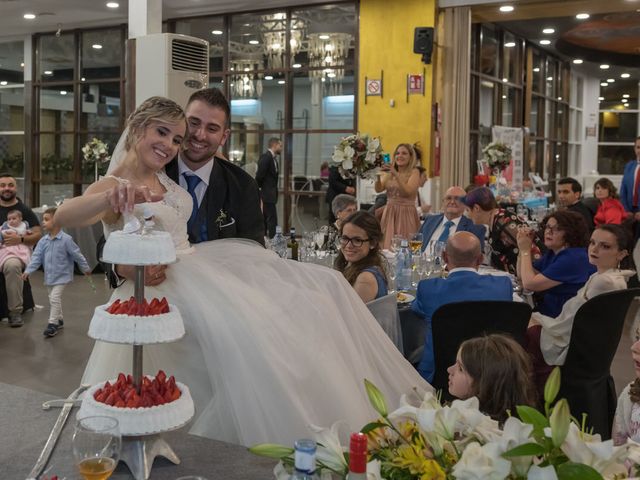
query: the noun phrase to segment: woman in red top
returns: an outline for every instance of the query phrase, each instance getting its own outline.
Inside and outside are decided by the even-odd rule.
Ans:
[[[617,189],[608,178],[601,178],[594,183],[594,195],[600,202],[594,220],[596,226],[603,224],[621,224],[627,218],[628,214],[624,209],[623,205],[618,199]]]

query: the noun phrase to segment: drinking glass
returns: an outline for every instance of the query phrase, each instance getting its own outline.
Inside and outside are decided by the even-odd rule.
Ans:
[[[444,261],[443,254],[446,248],[446,242],[440,241],[436,241],[434,248],[435,266],[435,270],[440,271],[444,269]]]
[[[527,207],[523,204],[518,204],[516,208],[518,217],[525,221],[528,220],[529,215],[529,211]]]
[[[392,248],[393,252],[396,252],[400,250],[402,240],[405,239],[400,235],[393,235],[392,240]]]
[[[389,293],[393,293],[396,291],[395,288],[395,281],[397,274],[396,268],[396,264],[395,260],[388,260],[388,262],[387,275],[389,280],[388,291]]]
[[[122,442],[118,422],[116,418],[105,416],[89,416],[77,420],[75,427],[72,441],[74,458],[82,477],[86,480],[105,480],[109,478],[116,467],[120,456]]]
[[[423,241],[423,237],[422,233],[418,232],[418,233],[413,234],[411,238],[410,243],[411,250],[413,255],[419,255],[421,252],[422,245]]]

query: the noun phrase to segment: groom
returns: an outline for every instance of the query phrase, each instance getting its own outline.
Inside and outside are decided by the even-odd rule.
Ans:
[[[226,238],[242,238],[251,239],[263,245],[265,232],[263,215],[261,211],[258,187],[254,179],[241,168],[215,155],[219,147],[223,146],[229,137],[230,106],[222,92],[214,87],[193,92],[185,109],[188,125],[188,132],[184,150],[166,165],[165,169],[168,176],[191,194],[194,206],[188,225],[189,242],[193,243]],[[111,286],[115,288],[126,279],[134,279],[133,267],[119,265],[112,269],[107,269]],[[150,286],[158,285],[166,279],[165,271],[168,266],[150,266],[145,269],[145,285]]]

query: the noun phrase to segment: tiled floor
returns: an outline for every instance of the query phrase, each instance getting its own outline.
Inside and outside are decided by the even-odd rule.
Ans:
[[[63,304],[65,327],[56,337],[45,339],[42,334],[47,322],[48,314],[48,304],[45,289],[42,285],[42,272],[36,272],[31,278],[36,304],[43,306],[25,315],[25,325],[21,328],[10,328],[5,320],[0,325],[0,382],[17,385],[60,396],[66,396],[78,386],[87,360],[94,342],[86,334],[94,307],[107,302],[110,292],[100,273],[92,276],[96,289],[95,294],[86,278],[76,276],[74,283],[66,288],[63,298]],[[611,369],[619,392],[633,377],[634,373],[629,351],[631,343],[627,325]]]

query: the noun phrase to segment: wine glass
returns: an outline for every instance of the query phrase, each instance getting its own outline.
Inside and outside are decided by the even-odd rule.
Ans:
[[[109,478],[116,467],[120,456],[122,440],[117,419],[106,416],[89,416],[77,420],[75,427],[72,441],[74,458],[82,477],[86,480],[105,480]]]
[[[446,248],[446,242],[442,241],[437,241],[434,246],[435,268],[439,271],[444,268],[444,261],[443,254]]]
[[[421,251],[423,240],[423,236],[421,232],[416,232],[418,233],[413,234],[411,238],[410,243],[411,250],[413,255],[418,255],[422,252]]]
[[[398,234],[392,236],[392,251],[395,252],[399,251],[401,246],[401,243],[403,239],[402,235],[396,235]]]
[[[523,220],[528,220],[529,215],[529,211],[527,207],[523,204],[518,203],[516,208],[518,217]]]
[[[389,280],[388,291],[390,293],[395,293],[395,280],[397,276],[396,264],[395,259],[389,259],[387,262],[387,276]]]

